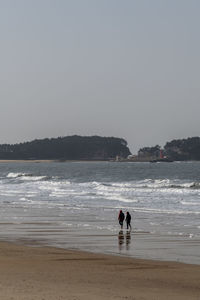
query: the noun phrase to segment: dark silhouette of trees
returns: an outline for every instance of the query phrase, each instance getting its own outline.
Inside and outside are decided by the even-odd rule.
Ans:
[[[161,147],[158,145],[157,145],[153,147],[147,147],[141,148],[138,152],[139,155],[142,156],[149,156],[154,157],[152,156],[159,157],[160,153],[160,151]]]
[[[118,155],[124,158],[130,154],[130,151],[125,140],[121,138],[110,137],[90,136],[82,136],[74,135],[65,137],[38,139],[28,142],[16,144],[11,145],[7,144],[0,145],[0,159],[48,159],[71,160],[106,160],[114,158]]]
[[[173,140],[169,142],[167,142],[162,150],[163,155],[172,160],[184,161],[187,160],[200,160],[200,137],[189,137],[191,138]],[[153,147],[147,147],[141,148],[137,153],[141,156],[159,156],[159,155],[161,148],[161,147],[157,145]]]
[[[172,140],[171,142],[167,142],[164,148],[167,155],[173,159],[174,160],[200,160],[200,137],[190,137],[192,138],[182,139]]]

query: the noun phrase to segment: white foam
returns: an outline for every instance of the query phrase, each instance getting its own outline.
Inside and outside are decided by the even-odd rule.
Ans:
[[[162,214],[183,215],[188,215],[192,214],[199,215],[200,213],[200,211],[190,211],[178,210],[174,210],[158,209],[154,208],[140,207],[134,207],[132,208],[136,211],[139,211],[145,213],[149,213]]]
[[[193,205],[200,205],[200,201],[199,203],[195,202],[191,202],[181,201],[179,202],[184,205],[190,205],[188,206]]]
[[[123,198],[124,197],[119,197],[117,194],[116,196],[114,195],[110,196],[106,196],[106,199],[111,200],[123,202],[128,203],[138,203],[139,201],[138,200]]]
[[[37,181],[42,180],[48,177],[44,176],[28,176],[24,175],[26,176],[21,176],[20,179],[26,181]]]
[[[10,172],[7,176],[7,178],[14,178],[26,175],[25,173],[16,173]]]

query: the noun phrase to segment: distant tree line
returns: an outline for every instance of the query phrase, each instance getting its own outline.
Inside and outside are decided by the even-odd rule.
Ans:
[[[138,152],[140,156],[144,156],[155,157],[153,156],[157,157],[159,156],[161,147],[158,145],[157,145],[153,147],[145,147],[140,149],[139,152]]]
[[[182,139],[176,139],[166,143],[163,149],[163,154],[168,157],[174,160],[182,161],[189,160],[200,160],[200,137],[190,137],[192,138]],[[154,156],[158,156],[158,154],[161,148],[158,144],[154,147],[146,147],[142,148],[137,152],[140,153],[144,153],[145,155]]]
[[[200,137],[192,137],[190,138],[184,139],[172,140],[171,142],[167,142],[164,148],[165,149],[165,153],[170,157],[171,157],[175,160],[200,160]]]
[[[0,145],[0,159],[47,159],[70,160],[106,160],[114,158],[118,156],[125,158],[130,154],[130,151],[125,140],[121,138],[111,137],[89,136],[82,136],[75,135],[71,136],[53,138],[37,139],[30,142],[26,142],[17,144],[4,144]]]

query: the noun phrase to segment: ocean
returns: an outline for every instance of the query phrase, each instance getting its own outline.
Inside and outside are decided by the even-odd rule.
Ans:
[[[1,162],[0,167],[0,240],[27,244],[34,246],[46,245],[69,249],[74,249],[118,255],[124,255],[139,258],[169,260],[189,263],[200,264],[200,162],[147,163],[119,162],[19,162]],[[132,217],[132,232],[127,231],[125,225],[122,231],[118,223],[118,213],[121,208],[125,213],[129,211]]]

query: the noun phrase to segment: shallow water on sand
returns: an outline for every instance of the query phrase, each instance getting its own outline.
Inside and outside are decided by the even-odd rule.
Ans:
[[[196,162],[168,163],[160,163],[156,164],[146,163],[83,162],[49,163],[0,163],[0,240],[22,241],[29,244],[36,243],[66,248],[73,248],[97,252],[112,253],[137,257],[167,260],[175,260],[198,264],[200,263],[200,163]],[[130,212],[132,216],[132,231],[128,233],[125,228],[121,233],[117,219],[119,209]]]

